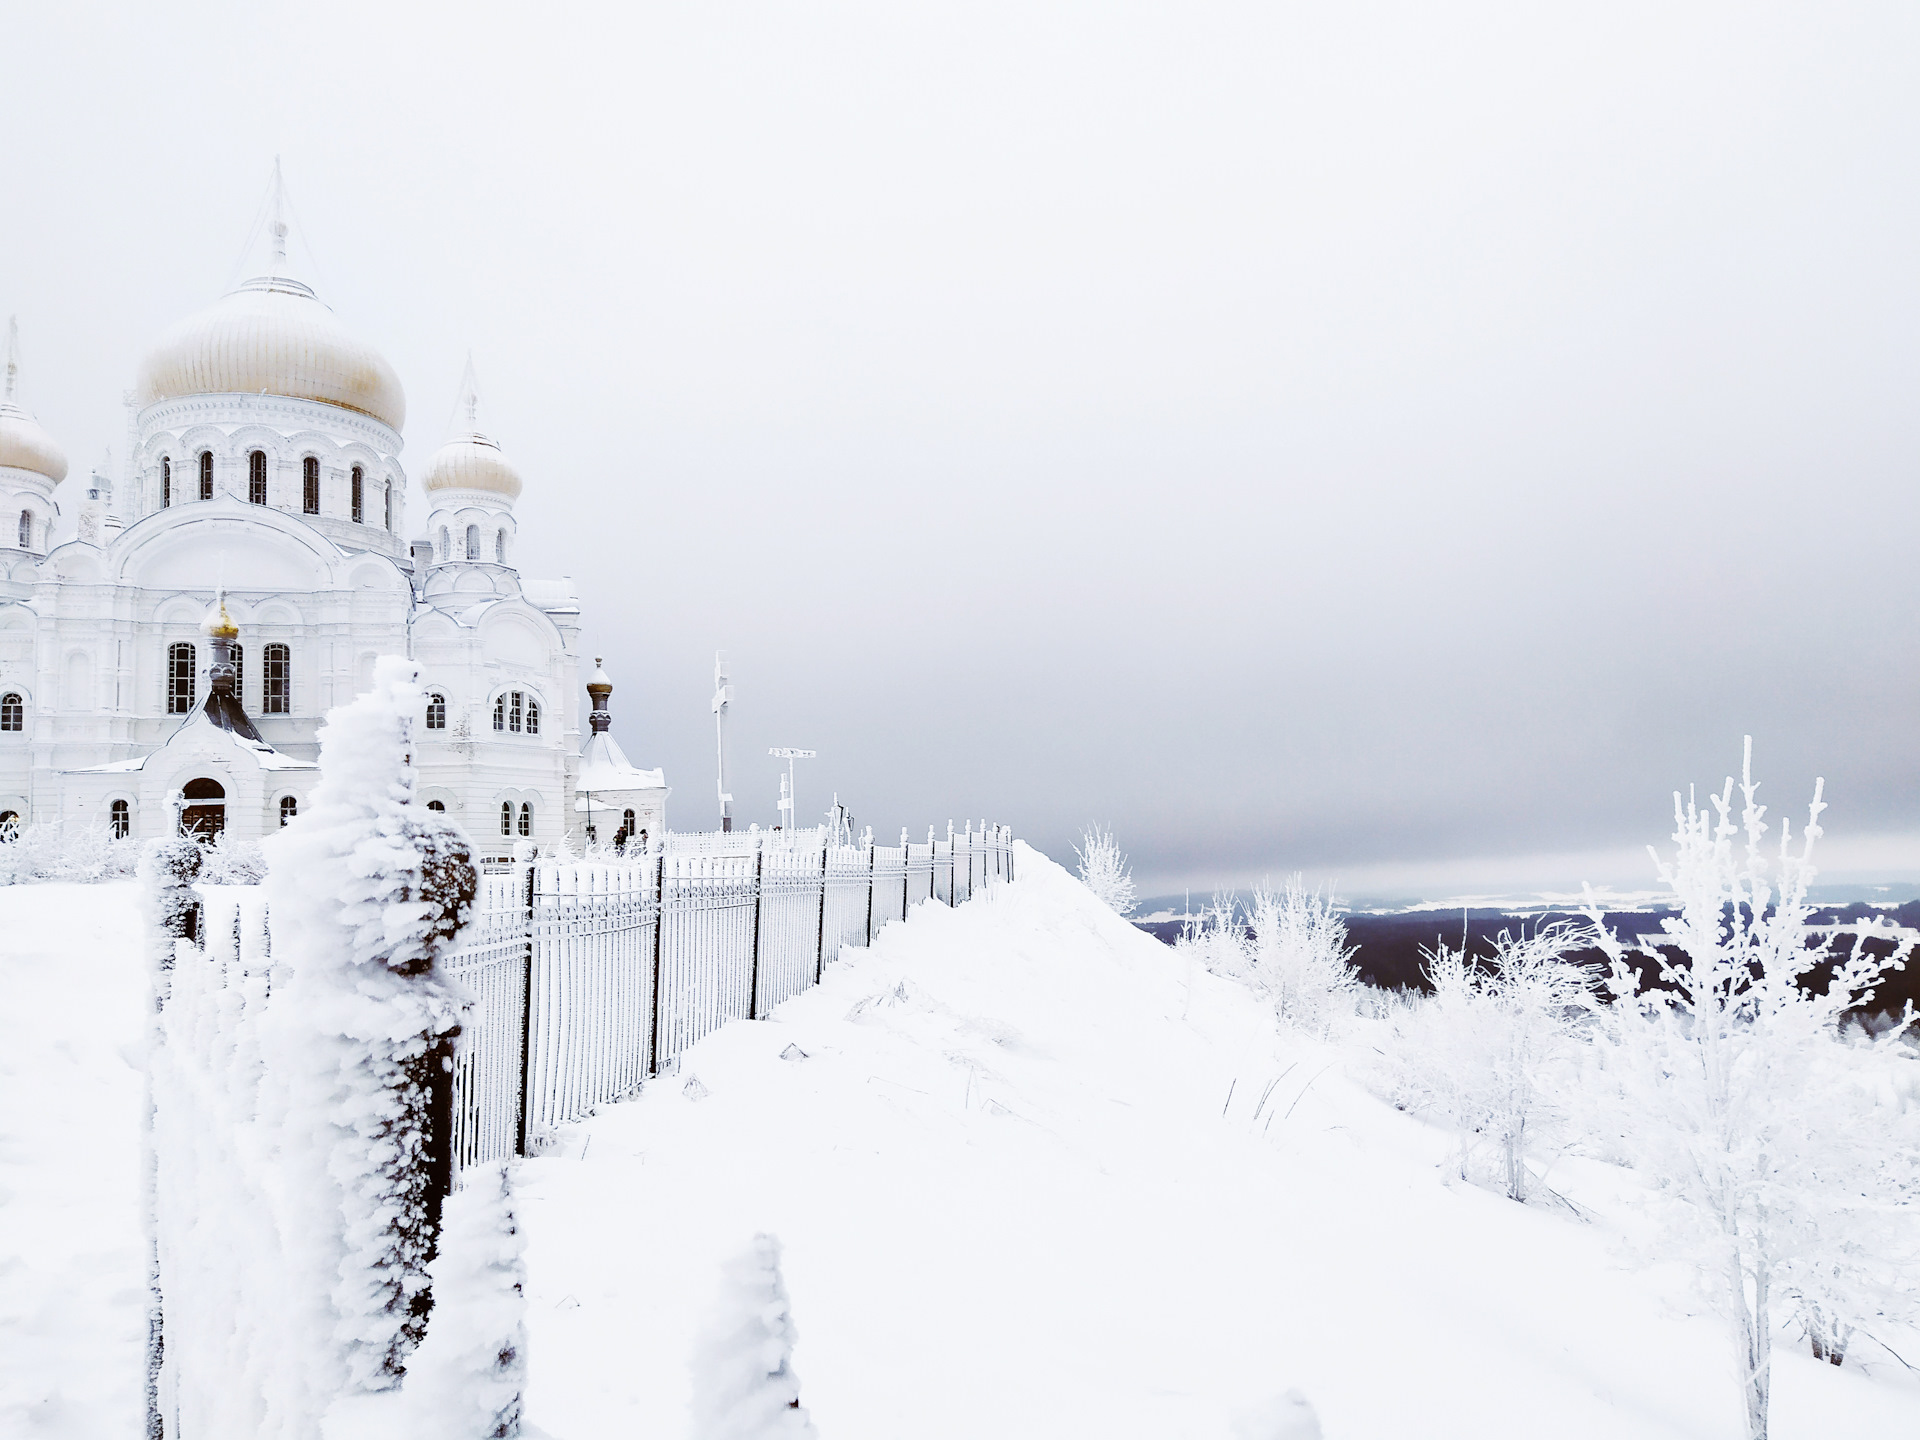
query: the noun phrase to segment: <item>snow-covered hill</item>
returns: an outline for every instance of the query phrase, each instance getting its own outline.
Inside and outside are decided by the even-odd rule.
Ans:
[[[1104,911],[1051,862],[1023,852],[1018,884],[954,911],[925,905],[764,1022],[733,1024],[689,1051],[679,1071],[567,1133],[519,1172],[521,1217],[530,1242],[531,1420],[559,1440],[688,1435],[688,1361],[727,1261],[763,1230],[782,1239],[803,1396],[824,1440],[1234,1436],[1236,1417],[1296,1386],[1317,1406],[1328,1440],[1635,1436],[1733,1440],[1742,1426],[1725,1333],[1690,1301],[1679,1273],[1630,1270],[1613,1258],[1616,1228],[1634,1224],[1632,1177],[1595,1163],[1561,1162],[1550,1178],[1594,1217],[1526,1207],[1443,1180],[1450,1140],[1377,1101],[1346,1074],[1358,1057],[1282,1037],[1259,1002]],[[0,1434],[81,1438],[139,1433],[143,1271],[137,1205],[141,982],[130,885],[0,888]],[[1920,1390],[1897,1373],[1833,1369],[1784,1350],[1777,1358],[1775,1435],[1783,1439],[1920,1432]]]

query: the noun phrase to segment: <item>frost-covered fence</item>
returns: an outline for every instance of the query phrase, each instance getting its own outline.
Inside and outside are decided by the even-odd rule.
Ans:
[[[847,946],[864,946],[887,923],[904,918],[913,903],[959,904],[1013,872],[1010,832],[983,824],[917,846],[833,845],[824,831],[668,836],[660,850],[631,859],[546,860],[486,867],[472,918],[444,967],[476,997],[453,1080],[454,1166],[459,1171],[526,1153],[542,1136],[633,1090],[691,1045],[730,1019],[757,1018],[818,981],[825,963]]]

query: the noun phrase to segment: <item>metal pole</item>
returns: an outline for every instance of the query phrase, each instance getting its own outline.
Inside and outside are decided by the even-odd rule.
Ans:
[[[647,1071],[650,1076],[658,1073],[662,999],[661,976],[662,940],[664,928],[664,880],[665,848],[657,858],[655,932],[652,967],[652,986],[651,1027]]]
[[[816,957],[816,985],[821,981],[824,967],[824,927],[826,903],[829,845],[823,845]]]
[[[869,892],[867,908],[866,943],[870,948],[873,938],[873,925],[874,893],[876,881],[877,853],[876,846],[869,844]]]
[[[536,865],[528,863],[522,891],[526,934],[523,958],[523,989],[520,1031],[520,1047],[515,1146],[515,1154],[524,1157],[527,1153],[530,1061],[531,1013],[534,971],[534,909]]]
[[[760,939],[762,926],[761,913],[764,893],[762,881],[764,860],[764,849],[757,841],[755,847],[754,898],[749,1005],[749,1019],[757,1019],[757,989],[760,966]]]

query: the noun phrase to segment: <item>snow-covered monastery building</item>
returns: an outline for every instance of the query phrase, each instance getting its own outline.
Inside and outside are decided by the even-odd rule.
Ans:
[[[666,789],[660,772],[633,768],[607,737],[588,759],[597,796],[582,792],[578,604],[569,582],[523,579],[515,565],[520,472],[482,430],[470,366],[456,434],[429,459],[420,478],[429,510],[423,530],[409,531],[401,453],[406,401],[397,375],[378,353],[348,332],[308,285],[285,275],[285,226],[276,219],[267,271],[164,334],[141,365],[130,416],[129,452],[116,474],[93,474],[78,498],[74,539],[51,543],[68,467],[60,448],[18,400],[18,344],[10,331],[0,418],[0,822],[89,824],[145,838],[187,825],[255,838],[295,815],[317,777],[317,730],[327,710],[370,685],[376,656],[403,653],[418,660],[430,696],[413,759],[425,800],[460,821],[484,853],[501,853],[519,839],[581,841],[590,820],[601,840],[664,831]]]

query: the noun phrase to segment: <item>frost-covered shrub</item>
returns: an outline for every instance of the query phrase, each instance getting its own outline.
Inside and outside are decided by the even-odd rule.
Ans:
[[[1252,983],[1272,1001],[1281,1021],[1316,1038],[1327,1038],[1339,1020],[1353,1013],[1362,982],[1350,959],[1355,950],[1346,945],[1346,929],[1332,896],[1306,890],[1301,876],[1295,875],[1278,891],[1264,885],[1254,892],[1247,949]]]
[[[204,883],[219,885],[255,885],[265,880],[267,865],[260,842],[221,835],[203,843],[204,859],[202,877]]]
[[[1136,907],[1136,891],[1125,857],[1109,829],[1098,825],[1090,825],[1083,831],[1081,842],[1075,849],[1079,860],[1078,872],[1081,879],[1099,900],[1121,916],[1130,915]]]
[[[694,1440],[800,1440],[817,1434],[799,1399],[799,1383],[790,1363],[796,1334],[780,1269],[780,1246],[776,1238],[760,1233],[746,1251],[725,1268],[720,1299],[712,1323],[698,1344],[693,1363]]]
[[[1903,1263],[1920,1189],[1920,1132],[1913,1107],[1900,1101],[1898,1083],[1877,1084],[1913,1062],[1896,1029],[1871,1042],[1847,1043],[1839,1033],[1842,1017],[1864,1005],[1889,968],[1905,963],[1906,945],[1880,960],[1856,947],[1842,959],[1810,930],[1806,897],[1823,803],[1818,782],[1797,852],[1784,822],[1774,851],[1752,777],[1749,739],[1735,818],[1731,778],[1707,811],[1675,794],[1674,858],[1657,864],[1679,913],[1663,921],[1658,984],[1645,984],[1592,902],[1587,910],[1609,959],[1610,1004],[1596,1008],[1596,1073],[1606,1078],[1618,1144],[1665,1196],[1658,1253],[1688,1262],[1735,1328],[1749,1437],[1764,1440],[1768,1429],[1772,1337],[1779,1298],[1795,1306],[1818,1354],[1838,1358],[1851,1331],[1912,1313],[1916,1269]],[[1801,984],[1814,965],[1831,966],[1823,992]]]
[[[1516,936],[1504,931],[1494,941],[1494,954],[1483,963],[1445,945],[1427,953],[1426,973],[1434,992],[1389,1021],[1388,1065],[1394,1073],[1394,1103],[1428,1114],[1451,1127],[1459,1138],[1458,1162],[1461,1178],[1470,1178],[1477,1152],[1489,1149],[1506,1195],[1519,1202],[1528,1198],[1528,1152],[1554,1137],[1566,1121],[1574,1056],[1585,1020],[1584,1001],[1592,981],[1586,969],[1564,959],[1582,940],[1571,924],[1561,923]]]
[[[55,882],[94,882],[128,879],[136,873],[141,853],[140,843],[130,838],[116,840],[108,827],[96,825],[44,823],[22,827],[9,820],[6,827],[12,838],[0,833],[0,884]]]
[[[1217,891],[1205,908],[1196,913],[1190,911],[1183,920],[1181,931],[1174,944],[1175,952],[1191,964],[1230,978],[1245,980],[1249,975],[1250,959],[1246,928],[1230,894]]]

